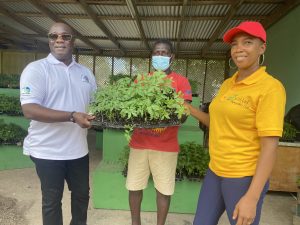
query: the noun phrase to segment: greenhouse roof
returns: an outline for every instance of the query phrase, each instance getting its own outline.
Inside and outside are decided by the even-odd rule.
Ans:
[[[260,21],[266,29],[276,22],[299,4],[300,0],[216,0],[212,1],[200,0],[25,0],[0,0],[0,49],[14,49],[30,51],[48,51],[47,38],[47,32],[53,22],[65,21],[76,31],[77,38],[75,44],[77,52],[81,54],[91,54],[113,56],[148,57],[155,40],[162,38],[166,38],[172,41],[177,57],[182,58],[225,58],[229,48],[221,39],[225,31],[243,21],[248,20]]]

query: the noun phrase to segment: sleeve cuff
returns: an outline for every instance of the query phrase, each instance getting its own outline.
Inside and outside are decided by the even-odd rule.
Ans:
[[[270,136],[274,136],[281,137],[282,135],[282,130],[266,130],[264,131],[258,131],[258,136],[261,137]]]

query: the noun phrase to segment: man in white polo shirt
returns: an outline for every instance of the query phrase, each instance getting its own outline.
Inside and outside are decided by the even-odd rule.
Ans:
[[[94,117],[86,113],[87,108],[90,102],[93,93],[96,89],[96,85],[94,77],[90,70],[74,61],[72,57],[72,53],[74,45],[74,34],[71,28],[67,24],[61,23],[55,23],[50,29],[48,36],[49,40],[49,45],[51,53],[45,58],[31,63],[25,68],[21,76],[20,85],[20,99],[24,116],[32,121],[28,130],[28,135],[25,139],[23,148],[24,154],[29,155],[35,164],[37,173],[41,183],[43,225],[63,225],[61,203],[64,187],[65,179],[71,192],[71,207],[72,217],[70,225],[86,225],[87,217],[87,211],[89,199],[89,161],[87,139],[87,129],[91,126],[90,122]]]

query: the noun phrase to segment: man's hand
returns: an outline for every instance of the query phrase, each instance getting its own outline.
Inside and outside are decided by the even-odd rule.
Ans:
[[[91,126],[91,121],[95,119],[95,116],[84,113],[78,112],[76,112],[73,114],[74,122],[77,123],[80,127],[85,128],[90,128]]]

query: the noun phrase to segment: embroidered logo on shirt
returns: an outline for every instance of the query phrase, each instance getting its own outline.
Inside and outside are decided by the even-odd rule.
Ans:
[[[252,107],[251,101],[251,97],[249,96],[239,96],[235,94],[235,95],[228,96],[224,96],[223,98],[234,104],[242,106],[244,108],[251,109]]]
[[[89,80],[87,75],[82,75],[81,78],[82,81],[85,82],[89,83]]]
[[[31,94],[31,90],[30,87],[26,86],[27,87],[23,87],[21,90],[21,94],[24,95],[30,95]]]

